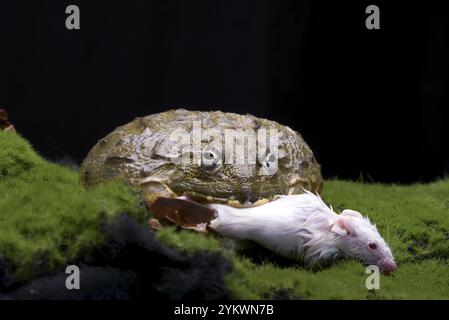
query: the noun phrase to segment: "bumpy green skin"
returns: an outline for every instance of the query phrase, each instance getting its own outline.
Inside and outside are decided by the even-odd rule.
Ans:
[[[303,188],[320,193],[322,186],[320,167],[311,150],[298,132],[274,122],[249,115],[240,115],[232,113],[188,111],[181,108],[140,118],[118,128],[97,143],[88,154],[81,167],[81,180],[88,187],[112,179],[124,179],[142,191],[147,200],[152,201],[158,196],[172,197],[182,195],[189,195],[203,201],[229,203],[238,201],[242,204],[254,203],[259,199],[272,199],[275,195],[294,194],[301,193]],[[173,138],[174,130],[186,130],[193,133],[193,122],[201,123],[201,131],[212,129],[219,134],[213,138],[203,137],[200,150],[213,146],[220,150],[225,150],[224,143],[226,130],[266,130],[275,129],[279,132],[277,170],[275,174],[269,175],[260,174],[265,163],[258,161],[254,164],[225,163],[225,152],[221,153],[222,163],[212,168],[201,165],[201,153],[196,160],[200,159],[199,163],[175,164],[173,150],[176,143]]]

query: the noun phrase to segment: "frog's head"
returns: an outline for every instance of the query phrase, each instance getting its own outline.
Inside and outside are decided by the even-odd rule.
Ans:
[[[209,202],[220,203],[226,203],[233,206],[252,206],[265,203],[272,200],[276,195],[301,193],[303,187],[315,191],[320,191],[321,185],[321,177],[319,167],[312,153],[304,155],[303,150],[292,148],[292,140],[279,139],[277,149],[266,148],[262,153],[257,148],[257,144],[243,143],[230,147],[225,143],[217,143],[217,141],[203,141],[198,152],[179,153],[179,157],[173,160],[177,164],[176,173],[172,174],[168,185],[175,193],[186,195]],[[227,137],[223,137],[222,141],[226,141]]]
[[[174,110],[137,119],[118,128],[99,141],[86,157],[80,170],[82,183],[88,187],[112,179],[122,179],[141,190],[149,203],[157,197],[175,197],[186,195],[208,202],[225,203],[236,206],[249,206],[268,201],[277,195],[301,193],[302,187],[314,192],[320,191],[322,182],[319,165],[316,161],[310,149],[299,133],[275,122],[247,115],[228,114],[220,112],[192,112],[185,110]]]

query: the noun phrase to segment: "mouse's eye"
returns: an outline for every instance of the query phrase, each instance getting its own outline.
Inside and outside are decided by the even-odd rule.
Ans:
[[[374,243],[369,243],[369,248],[373,250],[377,249],[377,245]]]

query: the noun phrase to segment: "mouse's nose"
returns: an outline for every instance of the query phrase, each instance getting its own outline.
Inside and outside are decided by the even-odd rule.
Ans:
[[[381,268],[384,273],[388,275],[389,274],[393,273],[397,268],[397,266],[394,260],[388,259],[382,262]]]

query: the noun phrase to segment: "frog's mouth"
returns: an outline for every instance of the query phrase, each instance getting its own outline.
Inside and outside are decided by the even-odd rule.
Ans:
[[[188,197],[191,201],[197,201],[200,203],[214,203],[223,204],[238,208],[251,207],[259,206],[274,200],[275,196],[270,198],[258,198],[252,201],[247,199],[245,200],[241,200],[234,198],[217,197],[210,195],[206,195],[198,193],[191,191],[184,192],[179,196],[184,196]]]
[[[213,203],[229,205],[230,206],[240,208],[254,207],[262,205],[272,201],[278,198],[278,195],[274,195],[270,197],[260,197],[249,191],[244,193],[240,196],[223,197],[219,197],[211,195],[204,194],[193,191],[189,191],[177,192],[168,186],[167,187],[177,196],[175,197],[184,196],[189,197],[193,201],[197,201],[201,203]],[[289,181],[288,188],[284,194],[289,195],[301,193],[304,186],[307,186],[306,189],[310,190],[312,186],[312,182],[307,179],[300,177],[296,177]]]
[[[210,222],[217,217],[217,212],[210,204],[222,204],[238,208],[244,208],[260,206],[276,199],[280,196],[275,195],[269,198],[256,198],[248,196],[242,198],[245,200],[239,200],[235,198],[218,197],[199,193],[192,191],[177,192],[165,184],[163,192],[146,199],[145,203],[150,212],[154,214],[154,219],[150,219],[150,227],[157,229],[161,228],[160,222],[165,222],[186,229],[191,229],[196,231],[205,232],[210,231],[208,228]],[[297,181],[293,182],[291,187],[296,187]]]
[[[153,217],[149,222],[151,229],[159,229],[163,226],[160,223],[173,225],[185,229],[190,229],[201,232],[208,232],[208,226],[210,222],[217,217],[217,212],[208,204],[223,204],[239,208],[260,206],[274,199],[276,197],[269,198],[258,198],[247,196],[240,200],[234,198],[218,197],[204,194],[192,191],[184,191],[174,190],[166,184],[159,181],[150,181],[146,180],[145,183],[153,183],[152,187],[158,186],[147,191],[153,191],[143,195],[144,202],[148,210],[152,213]]]
[[[192,201],[205,204],[210,203],[223,204],[238,208],[253,207],[262,205],[271,201],[277,198],[277,196],[265,197],[261,197],[250,191],[241,193],[235,196],[225,197],[202,193],[189,190],[179,190],[161,179],[151,177],[131,181],[131,184],[137,186],[142,190],[144,199],[147,204],[150,204],[160,197],[167,198],[176,198],[184,196],[188,198]]]
[[[177,190],[166,183],[162,183],[161,181],[145,179],[146,180],[140,180],[137,184],[141,186],[151,183],[154,183],[158,186],[150,192],[145,192],[144,197],[146,202],[153,203],[158,197],[175,198],[185,196],[191,201],[192,201],[204,204],[211,203],[228,205],[232,207],[241,208],[256,207],[267,203],[277,199],[280,195],[274,195],[266,197],[256,195],[255,193],[248,191],[239,193],[239,195],[227,197],[219,196],[188,190]],[[288,191],[284,194],[296,194],[301,189],[306,185],[302,179],[294,179],[289,183]]]

